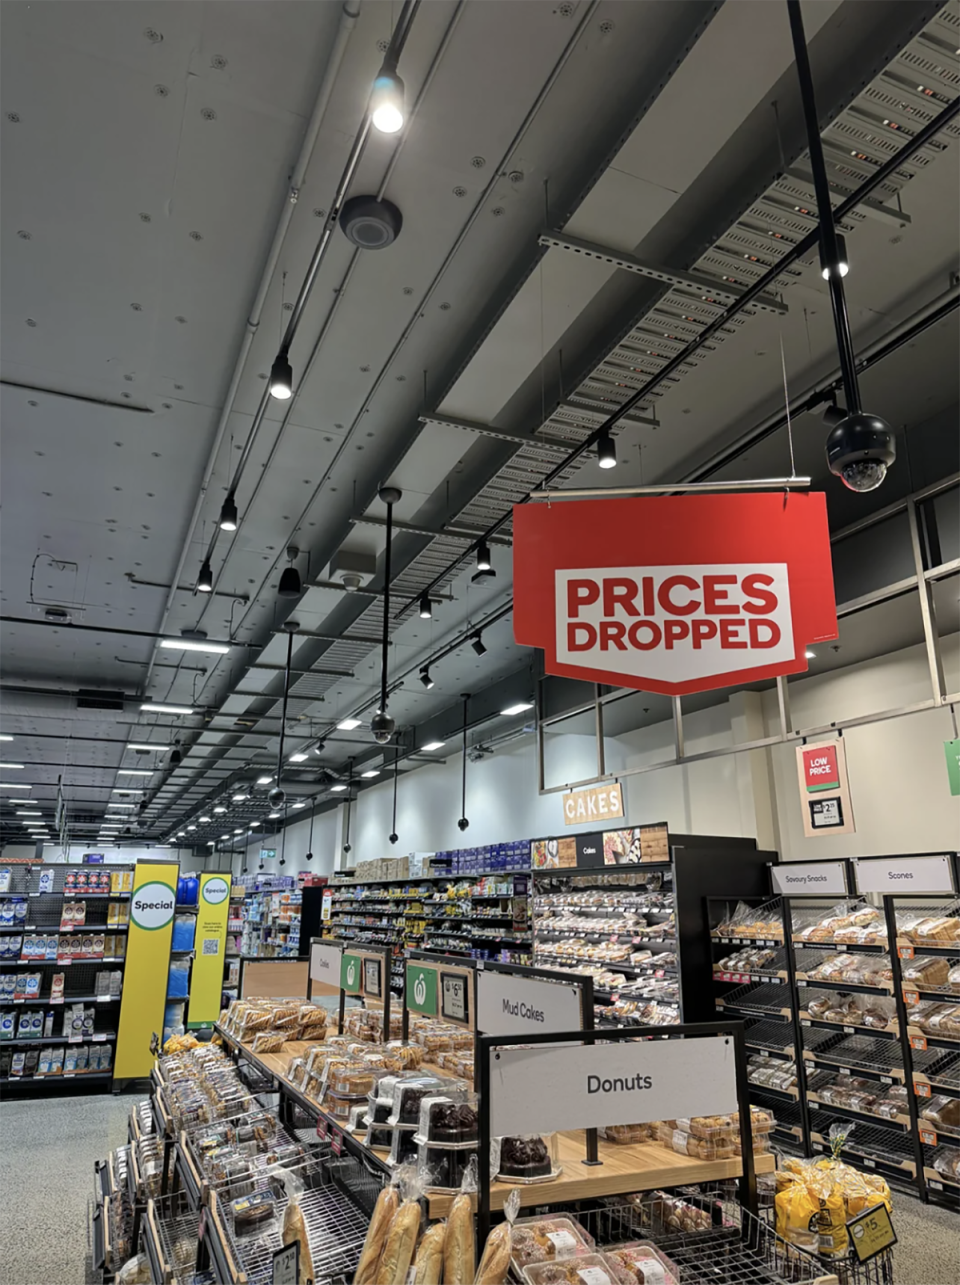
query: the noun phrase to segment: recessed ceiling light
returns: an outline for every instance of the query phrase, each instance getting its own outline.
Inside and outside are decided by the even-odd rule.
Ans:
[[[187,830],[190,831],[195,831],[197,828],[197,826],[193,824],[187,826]]]
[[[185,837],[185,832],[178,832],[176,836],[177,838],[181,838]]]
[[[244,832],[243,831],[242,829],[237,829],[234,831],[234,835],[240,835]]]
[[[292,804],[293,809],[297,810],[305,807],[306,803],[302,801],[296,802]]]
[[[221,814],[226,813],[228,809],[224,806],[215,806],[213,810],[214,814]]]
[[[308,757],[305,753],[296,753],[291,755],[289,761],[292,763],[297,763],[306,761]]]
[[[215,846],[215,841],[211,840],[212,841],[207,841],[207,845],[205,846]]]
[[[0,763],[0,768],[11,770],[23,770],[24,765],[19,763]]]
[[[371,769],[364,772],[360,775],[365,779],[370,779],[376,777],[380,775],[380,769]]]
[[[165,752],[172,748],[170,745],[161,743],[150,744],[144,743],[128,743],[125,749],[133,750]]]
[[[271,820],[279,819],[282,813],[276,812],[272,813],[268,814],[268,819],[273,819]]]
[[[261,825],[261,821],[250,821],[250,829],[255,828]]]
[[[149,770],[127,769],[119,768],[121,769],[117,769],[117,774],[132,775],[143,777],[151,776],[155,773]]]
[[[218,655],[228,655],[231,649],[227,644],[183,638],[166,638],[160,641],[160,647],[165,649],[200,652]]]
[[[423,751],[429,752],[437,750],[444,746],[445,742],[439,741],[432,741],[421,747]]]
[[[361,724],[361,720],[354,718],[346,718],[337,724],[337,730],[346,731],[351,731],[357,729]]]
[[[225,834],[220,836],[220,840],[223,841],[227,840],[232,837],[228,834]]]
[[[332,792],[342,792],[348,789],[347,784],[335,784],[330,787]]]
[[[274,780],[273,776],[263,776],[257,779],[256,784],[260,786],[265,786],[269,784]]]
[[[201,816],[198,821],[202,824],[208,823],[211,821],[211,817],[207,816]]]
[[[107,808],[122,809],[133,809],[134,805],[132,804],[115,802],[111,801],[106,804]]]
[[[529,710],[533,708],[532,702],[518,702],[500,711],[501,716],[512,716]]]
[[[249,796],[243,793],[240,793],[232,796],[232,801],[235,803],[244,802]]]

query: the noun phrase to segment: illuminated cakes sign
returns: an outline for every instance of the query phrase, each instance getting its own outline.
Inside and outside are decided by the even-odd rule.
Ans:
[[[755,493],[599,500],[514,507],[514,621],[516,642],[542,648],[548,673],[677,696],[806,670],[806,647],[837,636],[830,547],[824,499],[820,494]]]

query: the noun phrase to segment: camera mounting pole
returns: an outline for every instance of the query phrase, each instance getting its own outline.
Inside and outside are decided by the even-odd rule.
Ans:
[[[397,487],[385,485],[379,488],[379,497],[387,506],[384,572],[380,708],[371,719],[371,731],[377,743],[385,745],[390,741],[396,726],[395,721],[387,714],[388,688],[388,666],[391,568],[393,519],[393,507],[402,497],[402,491]]]

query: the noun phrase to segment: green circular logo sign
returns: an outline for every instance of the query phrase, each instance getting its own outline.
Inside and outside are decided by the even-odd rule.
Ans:
[[[353,987],[356,983],[356,968],[354,962],[350,961],[347,966],[346,976],[348,986]]]
[[[426,981],[422,972],[417,978],[414,985],[414,996],[416,1004],[423,1005],[426,999]]]
[[[152,931],[161,929],[170,924],[174,916],[175,906],[175,893],[173,888],[163,882],[155,881],[143,885],[132,894],[130,915],[132,923],[143,930]]]
[[[211,905],[217,905],[222,904],[229,894],[229,885],[225,879],[218,877],[206,881],[202,888],[202,897],[205,902]]]

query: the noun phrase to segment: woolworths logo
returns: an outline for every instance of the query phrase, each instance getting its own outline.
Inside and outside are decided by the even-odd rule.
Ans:
[[[421,972],[416,981],[414,988],[414,997],[417,1003],[421,1005],[425,1003],[427,990],[425,979]]]
[[[217,905],[222,904],[229,894],[229,886],[224,879],[218,877],[207,880],[204,884],[202,890],[202,897],[205,902],[211,905]]]
[[[356,967],[354,962],[350,961],[347,965],[346,976],[347,984],[352,987],[356,984]]]
[[[138,927],[147,931],[159,930],[169,925],[174,916],[175,900],[173,888],[161,882],[157,881],[145,884],[135,891],[131,899],[131,921]]]
[[[407,1007],[414,1011],[429,1015],[437,1015],[437,974],[435,970],[414,964],[408,964],[406,974]]]

